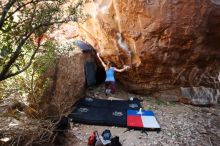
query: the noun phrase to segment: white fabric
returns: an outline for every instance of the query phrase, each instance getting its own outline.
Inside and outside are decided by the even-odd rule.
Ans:
[[[102,136],[99,136],[99,138],[103,145],[106,145],[111,143],[111,141],[109,140],[104,140]]]
[[[143,124],[144,128],[160,128],[160,126],[157,121],[155,117],[153,116],[141,116],[141,117]]]

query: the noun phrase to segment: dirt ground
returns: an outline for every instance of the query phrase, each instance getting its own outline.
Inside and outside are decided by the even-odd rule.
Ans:
[[[103,92],[105,87],[101,84],[100,86],[88,89],[86,94],[97,98],[126,99],[130,97],[135,97],[143,99],[142,105],[144,109],[149,109],[154,111],[162,129],[160,133],[154,132],[147,132],[147,134],[141,132],[137,130],[125,131],[128,129],[117,127],[100,126],[77,124],[72,124],[71,127],[72,127],[66,134],[66,146],[86,146],[89,135],[96,129],[100,135],[106,128],[110,130],[113,136],[119,136],[120,141],[123,146],[216,146],[220,145],[220,105],[212,107],[197,107],[195,106],[182,104],[175,101],[177,99],[176,96],[178,91],[167,91],[158,93],[151,96],[146,96],[131,94],[119,87],[117,93],[113,95],[109,96],[105,96]]]

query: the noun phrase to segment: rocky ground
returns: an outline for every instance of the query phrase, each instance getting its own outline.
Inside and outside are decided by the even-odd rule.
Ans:
[[[176,97],[176,91],[169,91],[161,93],[156,94],[151,96],[143,96],[139,95],[131,94],[125,91],[121,88],[119,88],[116,94],[109,97],[105,96],[103,92],[105,86],[101,85],[101,86],[88,89],[86,94],[98,98],[111,98],[126,99],[129,97],[135,97],[143,99],[142,105],[145,109],[149,109],[154,111],[159,122],[163,130],[159,133],[155,132],[148,132],[148,136],[140,131],[135,131],[133,130],[125,132],[127,128],[114,127],[100,126],[77,124],[72,124],[71,127],[72,127],[66,134],[66,146],[86,146],[88,138],[92,131],[97,130],[100,134],[106,129],[110,129],[113,136],[119,136],[121,143],[125,146],[141,146],[150,145],[161,146],[159,145],[168,146],[177,146],[175,145],[184,146],[216,146],[220,145],[220,105],[212,107],[197,107],[190,105],[186,105],[175,101]],[[166,98],[168,100],[163,100]]]

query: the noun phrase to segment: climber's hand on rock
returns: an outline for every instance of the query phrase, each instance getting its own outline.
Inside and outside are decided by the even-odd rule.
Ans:
[[[130,69],[131,67],[127,65],[124,65],[125,70],[126,69]]]

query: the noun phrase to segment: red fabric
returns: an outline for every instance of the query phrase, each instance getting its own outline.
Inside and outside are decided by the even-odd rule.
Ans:
[[[127,126],[130,127],[138,127],[142,128],[143,126],[143,125],[142,121],[141,116],[132,116],[128,115],[127,118]]]
[[[96,136],[94,131],[90,136],[88,140],[88,145],[90,146],[94,146],[96,141]]]

